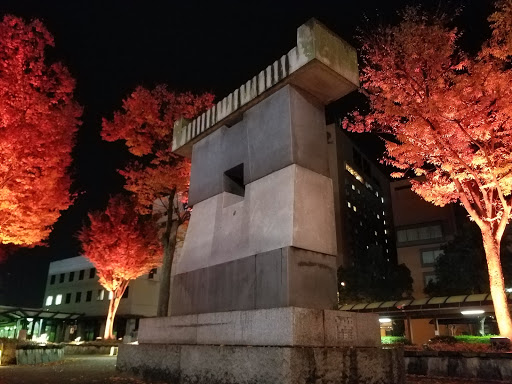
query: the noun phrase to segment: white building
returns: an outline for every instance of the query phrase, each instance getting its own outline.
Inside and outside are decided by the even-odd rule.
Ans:
[[[109,294],[99,283],[97,274],[93,264],[83,256],[80,256],[51,262],[49,268],[43,306],[46,310],[70,313],[79,313],[84,315],[78,320],[69,323],[64,327],[56,327],[50,337],[57,341],[66,340],[72,340],[79,336],[84,340],[93,340],[103,335],[109,303]],[[114,332],[120,337],[129,336],[135,339],[138,326],[138,318],[156,316],[159,282],[157,270],[153,270],[149,273],[131,281],[119,306],[114,324]]]

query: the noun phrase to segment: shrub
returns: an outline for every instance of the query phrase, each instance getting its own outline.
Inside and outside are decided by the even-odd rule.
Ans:
[[[436,336],[429,340],[429,344],[454,344],[458,343],[458,341],[455,337],[451,336]]]
[[[381,339],[382,344],[397,344],[410,345],[411,343],[406,337],[402,336],[382,336]]]

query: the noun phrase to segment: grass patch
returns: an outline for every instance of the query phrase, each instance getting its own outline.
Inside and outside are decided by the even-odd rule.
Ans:
[[[455,339],[460,342],[478,344],[490,344],[490,338],[493,337],[497,337],[497,335],[476,336],[467,335],[464,335],[460,336],[455,336]]]
[[[381,340],[382,344],[402,344],[407,345],[411,344],[409,340],[406,337],[402,336],[381,336]]]

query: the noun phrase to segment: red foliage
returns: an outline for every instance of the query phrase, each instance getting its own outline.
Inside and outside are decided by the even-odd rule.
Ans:
[[[426,200],[440,206],[451,202],[460,201],[481,230],[484,242],[496,315],[503,335],[512,337],[512,323],[508,312],[499,257],[499,247],[504,230],[511,217],[512,199],[512,75],[509,59],[512,33],[512,1],[500,0],[496,13],[491,16],[492,38],[484,44],[480,53],[472,58],[457,46],[459,34],[455,29],[447,27],[447,17],[440,15],[428,16],[411,7],[405,11],[402,22],[396,26],[382,28],[364,40],[363,50],[362,91],[368,96],[371,110],[365,117],[355,112],[343,125],[354,131],[378,131],[393,135],[395,140],[386,142],[386,161],[401,170],[392,176],[399,177],[410,171],[420,178],[413,181],[413,190]]]
[[[53,38],[40,21],[36,20],[26,24],[22,19],[6,15],[0,25],[0,244],[35,245],[47,238],[61,211],[67,209],[71,203],[69,191],[71,181],[67,171],[71,163],[71,151],[82,110],[73,100],[74,80],[64,66],[59,63],[45,64],[45,48],[53,45]]]
[[[135,212],[133,204],[125,198],[117,196],[110,199],[107,208],[104,212],[94,212],[89,214],[90,226],[83,228],[79,235],[84,254],[96,267],[100,283],[106,290],[114,292],[119,288],[122,282],[132,280],[148,272],[160,264],[162,256],[156,229],[152,221],[147,221]]]
[[[213,95],[207,94],[196,96],[189,93],[178,94],[167,90],[165,86],[160,85],[151,91],[139,86],[123,103],[122,111],[115,111],[113,121],[103,120],[102,138],[108,141],[125,140],[127,147],[132,154],[140,158],[144,157],[144,162],[134,162],[120,173],[127,179],[125,188],[135,194],[142,212],[147,213],[157,197],[169,195],[171,190],[175,188],[178,193],[184,193],[188,190],[190,171],[190,161],[171,152],[173,128],[175,122],[181,118],[190,119],[210,108],[213,102]]]
[[[90,226],[83,228],[79,235],[84,254],[96,267],[100,283],[107,291],[112,292],[106,324],[104,338],[109,339],[113,338],[113,326],[115,315],[121,299],[130,281],[161,265],[162,255],[161,247],[158,240],[156,228],[153,222],[146,220],[136,213],[134,204],[125,198],[118,196],[109,200],[108,206],[105,212],[96,212],[89,214]]]

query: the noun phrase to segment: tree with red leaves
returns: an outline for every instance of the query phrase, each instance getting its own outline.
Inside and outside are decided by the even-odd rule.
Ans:
[[[161,248],[154,222],[139,215],[135,210],[134,204],[129,200],[120,196],[110,198],[107,208],[104,212],[94,212],[89,215],[90,225],[83,228],[78,236],[82,244],[83,253],[94,265],[97,271],[100,283],[111,295],[105,330],[104,339],[113,339],[113,326],[116,313],[121,299],[130,281],[142,275],[159,266],[161,261]]]
[[[103,118],[102,129],[102,139],[109,141],[124,140],[129,151],[140,160],[132,162],[125,170],[120,172],[126,179],[125,188],[134,194],[138,203],[137,208],[140,213],[150,213],[155,202],[164,209],[153,211],[158,213],[155,218],[158,222],[165,221],[165,227],[161,234],[164,253],[157,316],[168,316],[171,270],[176,243],[178,227],[188,219],[188,214],[181,203],[186,197],[189,185],[190,161],[173,153],[171,149],[174,123],[182,118],[190,119],[210,108],[213,102],[213,95],[209,94],[197,95],[169,92],[165,86],[159,85],[151,91],[140,86],[123,101],[122,111],[115,112],[112,122]]]
[[[403,20],[396,26],[384,27],[363,40],[362,92],[369,98],[370,112],[364,116],[356,112],[343,122],[345,127],[355,131],[377,131],[393,135],[395,140],[386,142],[386,161],[401,170],[391,176],[402,177],[410,170],[417,178],[413,182],[413,190],[427,201],[439,206],[459,201],[479,227],[483,239],[496,318],[502,335],[512,339],[512,324],[508,308],[500,257],[501,238],[511,217],[512,203],[512,72],[510,65],[512,26],[512,1],[498,1],[497,12],[490,17],[493,34],[476,56],[465,53],[458,45],[460,35],[455,28],[448,27],[448,17],[441,15],[430,16],[416,9],[407,9],[403,14]]]
[[[54,45],[53,37],[39,20],[28,23],[14,16],[5,16],[0,24],[0,244],[31,246],[39,244],[47,238],[62,211],[71,205],[72,199],[69,192],[71,181],[68,171],[71,161],[71,152],[82,109],[73,99],[75,82],[65,67],[61,63],[46,64],[45,49]]]

